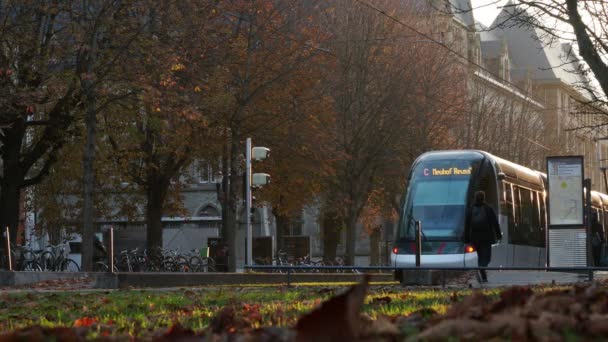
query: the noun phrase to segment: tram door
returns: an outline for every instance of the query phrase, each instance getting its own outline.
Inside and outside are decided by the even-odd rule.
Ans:
[[[512,266],[514,263],[514,250],[512,245],[510,245],[512,231],[515,224],[514,215],[514,202],[513,198],[512,185],[506,182],[502,182],[504,202],[501,203],[500,223],[503,234],[503,244],[505,244],[505,266]]]
[[[497,179],[493,166],[486,160],[482,163],[479,178],[476,185],[478,189],[484,191],[486,195],[486,201],[489,206],[493,208],[498,215],[499,223],[503,231],[501,216],[502,193],[500,183],[495,180]],[[496,244],[492,246],[492,257],[490,265],[496,267],[505,266],[507,261],[507,251],[505,243],[504,234],[502,244]]]

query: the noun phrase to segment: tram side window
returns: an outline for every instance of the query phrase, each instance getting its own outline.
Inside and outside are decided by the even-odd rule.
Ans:
[[[508,236],[509,240],[509,243],[513,243],[513,237],[515,233],[515,221],[514,219],[515,215],[513,211],[513,195],[512,184],[508,183],[504,183],[505,195],[505,202],[506,204],[505,209],[505,214],[508,218],[508,227],[504,228],[509,232]]]
[[[520,245],[530,245],[533,239],[532,234],[533,231],[532,226],[532,214],[534,210],[532,206],[532,202],[530,199],[530,190],[514,186],[513,193],[515,197],[515,202],[517,221],[517,228],[515,231],[515,235],[513,238],[513,243]]]
[[[604,235],[605,241],[608,241],[608,208],[606,208],[603,212],[603,221]]]
[[[603,217],[601,208],[595,207],[593,209],[593,212],[598,221],[599,224],[601,228],[600,234],[603,236],[605,235],[604,232]]]
[[[546,225],[546,211],[544,193],[538,193],[539,202],[540,210],[540,224],[539,229],[540,233],[539,235],[540,243],[540,247],[545,247]]]
[[[510,242],[514,244],[521,244],[524,239],[521,234],[521,224],[520,220],[521,214],[520,210],[519,189],[517,186],[513,185],[513,196],[514,218],[514,223],[511,227],[510,236]]]
[[[544,247],[544,235],[542,235],[543,231],[541,227],[540,217],[539,198],[539,193],[535,191],[531,191],[531,197],[533,210],[532,217],[532,223],[531,227],[532,231],[531,235],[532,235],[531,245],[538,247]]]

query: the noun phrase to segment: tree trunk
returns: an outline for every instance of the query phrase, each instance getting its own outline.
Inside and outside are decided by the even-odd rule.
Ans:
[[[282,249],[284,249],[284,241],[283,241],[285,236],[289,235],[289,221],[290,221],[288,217],[278,214],[275,213],[276,223],[276,246],[277,250]]]
[[[169,182],[160,180],[156,177],[149,177],[147,186],[146,195],[147,204],[146,205],[146,222],[147,226],[146,233],[146,249],[152,253],[159,252],[163,245],[162,236],[163,231],[162,226],[162,211],[165,198],[169,184]]]
[[[326,213],[323,217],[322,225],[323,237],[323,259],[325,263],[333,263],[336,258],[337,247],[339,243],[340,237],[340,228],[342,225],[340,221],[336,219],[335,215],[332,213]]]
[[[229,171],[230,179],[228,183],[226,191],[226,221],[225,234],[226,242],[228,245],[228,272],[235,272],[237,267],[236,252],[239,243],[236,239],[236,233],[238,226],[238,213],[239,193],[237,185],[240,181],[237,158],[240,145],[238,139],[237,135],[234,131],[231,138],[230,161]]]
[[[3,172],[0,184],[0,227],[4,235],[5,228],[9,226],[10,240],[15,244],[19,221],[19,209],[21,188],[25,175],[19,164],[21,156],[21,143],[23,139],[25,131],[23,120],[17,120],[12,123],[12,127],[4,130],[6,137],[5,143],[3,147],[2,162]],[[5,248],[6,244],[5,241],[1,248]]]
[[[95,182],[95,170],[94,166],[95,158],[96,132],[96,126],[97,122],[96,117],[95,98],[92,92],[92,82],[88,80],[84,83],[87,90],[85,122],[87,133],[87,137],[83,159],[83,215],[82,238],[82,252],[81,269],[88,272],[93,271],[94,225],[94,212],[93,197]]]
[[[377,226],[372,232],[370,236],[370,265],[381,265],[381,257],[380,244],[381,232],[382,226]]]
[[[345,261],[346,265],[355,265],[356,237],[356,228],[357,220],[356,216],[352,213],[353,209],[348,211],[348,216],[346,220],[346,257]]]
[[[18,179],[21,177],[9,177],[5,176],[1,185],[0,200],[0,215],[2,232],[5,232],[6,227],[9,227],[10,239],[12,243],[16,242],[19,219],[19,211],[20,193],[21,193]],[[15,182],[11,182],[10,179],[16,179]]]

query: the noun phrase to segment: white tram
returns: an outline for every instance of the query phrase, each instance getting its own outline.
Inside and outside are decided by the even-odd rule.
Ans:
[[[487,204],[494,208],[498,216],[503,238],[501,243],[493,245],[491,267],[526,266],[544,267],[546,263],[547,225],[546,196],[547,180],[545,174],[502,159],[483,151],[472,150],[436,151],[423,154],[415,160],[410,171],[407,191],[400,213],[400,221],[397,227],[395,243],[391,255],[391,265],[398,267],[415,266],[416,250],[415,237],[416,221],[421,221],[422,231],[421,267],[477,267],[477,253],[473,247],[464,243],[464,225],[466,208],[472,205],[474,192],[480,190],[485,191]],[[602,225],[608,221],[608,196],[592,190],[591,197],[592,209],[596,212]]]

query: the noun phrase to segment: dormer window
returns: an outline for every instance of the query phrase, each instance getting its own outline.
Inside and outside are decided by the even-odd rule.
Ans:
[[[510,81],[510,69],[508,56],[504,56],[502,65],[503,67],[502,74],[502,78],[507,81]]]
[[[220,215],[219,210],[215,208],[215,207],[211,205],[207,205],[199,211],[198,216],[203,217],[219,217]]]

